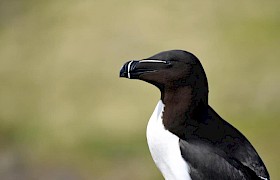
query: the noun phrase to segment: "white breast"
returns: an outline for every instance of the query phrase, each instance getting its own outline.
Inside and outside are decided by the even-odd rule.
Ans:
[[[153,159],[157,166],[160,170],[166,180],[191,180],[189,173],[189,167],[182,157],[179,146],[179,138],[175,135],[165,129],[162,120],[162,114],[164,109],[164,105],[160,99],[148,123],[147,130],[147,139],[149,148]]]

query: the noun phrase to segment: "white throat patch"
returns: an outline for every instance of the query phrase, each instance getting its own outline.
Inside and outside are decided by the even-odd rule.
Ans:
[[[179,138],[167,130],[165,128],[162,121],[162,114],[164,110],[164,103],[160,100],[157,105],[148,123],[147,130],[147,138],[148,144],[152,157],[154,161],[166,180],[191,180],[189,172],[190,169],[188,165],[181,155],[179,144]]]

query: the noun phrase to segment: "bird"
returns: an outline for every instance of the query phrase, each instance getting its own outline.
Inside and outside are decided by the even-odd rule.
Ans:
[[[136,79],[144,81],[153,85],[160,90],[160,99],[151,117],[148,122],[146,133],[148,146],[153,160],[163,176],[167,180],[270,180],[269,174],[265,165],[255,149],[249,141],[243,134],[217,114],[214,110],[208,103],[208,97],[209,91],[207,77],[202,65],[198,58],[190,52],[183,50],[168,50],[156,54],[148,58],[137,60],[131,60],[125,63],[121,68],[120,73],[120,77],[131,79]]]

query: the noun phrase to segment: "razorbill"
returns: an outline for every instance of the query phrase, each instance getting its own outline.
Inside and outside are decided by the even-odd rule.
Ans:
[[[131,79],[140,79],[156,86],[161,91],[161,97],[148,123],[147,130],[147,141],[153,160],[166,180],[239,180],[244,179],[269,180],[269,174],[263,162],[254,148],[244,135],[231,125],[220,117],[208,104],[208,84],[205,72],[198,58],[191,53],[181,50],[171,50],[162,52],[148,58],[140,60],[134,60],[126,62],[121,69],[119,76]]]

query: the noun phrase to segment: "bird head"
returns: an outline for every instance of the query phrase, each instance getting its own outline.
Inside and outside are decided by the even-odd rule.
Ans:
[[[137,79],[145,81],[156,86],[162,91],[166,89],[171,89],[178,88],[186,86],[197,87],[202,87],[206,88],[208,93],[208,86],[206,76],[201,64],[198,59],[191,53],[181,50],[173,50],[161,52],[151,57],[139,60],[132,60],[125,63],[122,67],[120,73],[120,77],[123,77],[131,79]]]

